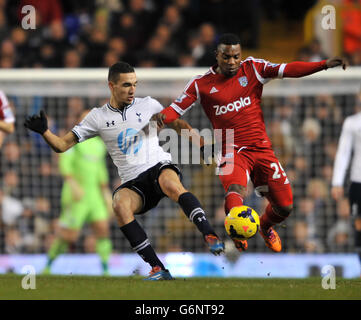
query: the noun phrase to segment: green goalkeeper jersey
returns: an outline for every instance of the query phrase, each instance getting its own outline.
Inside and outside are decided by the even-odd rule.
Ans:
[[[106,148],[100,137],[94,137],[76,145],[64,153],[59,156],[59,165],[60,171],[63,176],[71,176],[78,182],[79,186],[83,189],[84,195],[83,199],[90,202],[93,200],[101,198],[102,196],[100,185],[107,184],[109,179],[106,164]],[[62,203],[72,201],[72,192],[68,183],[64,182],[62,193]]]

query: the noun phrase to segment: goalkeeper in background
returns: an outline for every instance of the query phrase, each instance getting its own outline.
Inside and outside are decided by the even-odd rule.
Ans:
[[[59,156],[59,168],[64,180],[61,197],[61,214],[59,220],[59,233],[48,251],[48,257],[47,264],[43,272],[45,274],[50,274],[51,270],[51,266],[55,259],[61,254],[67,252],[69,245],[76,242],[79,236],[81,229],[85,223],[89,222],[96,237],[96,252],[99,256],[101,260],[104,275],[108,275],[108,263],[112,249],[112,244],[109,238],[109,230],[108,223],[109,213],[112,212],[112,201],[111,194],[108,184],[108,175],[105,161],[107,152],[104,144],[99,137],[95,137],[83,143],[77,145]],[[85,111],[80,118],[84,118],[89,111]]]

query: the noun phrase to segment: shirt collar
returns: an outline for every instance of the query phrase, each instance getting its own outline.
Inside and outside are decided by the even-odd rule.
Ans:
[[[108,108],[113,111],[116,112],[121,112],[129,108],[134,105],[135,101],[136,98],[134,98],[131,104],[130,104],[126,106],[125,107],[123,110],[118,109],[111,106],[110,102],[107,103]]]
[[[216,74],[216,70],[218,66],[218,64],[216,64],[210,67],[210,71],[212,74]]]

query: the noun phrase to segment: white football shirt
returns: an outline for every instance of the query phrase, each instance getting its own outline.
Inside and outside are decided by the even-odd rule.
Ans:
[[[345,177],[352,153],[353,151],[353,157],[351,166],[350,177],[350,181],[361,183],[361,112],[356,113],[356,114],[346,117],[345,121],[344,121],[339,141],[334,166],[333,173],[332,186],[343,186],[344,181]]]
[[[113,107],[108,103],[98,108],[93,108],[81,122],[71,130],[78,138],[79,143],[95,136],[100,136],[104,142],[113,161],[118,170],[118,173],[122,183],[124,183],[135,178],[141,173],[152,167],[161,161],[171,161],[171,155],[163,150],[159,143],[156,127],[152,127],[147,130],[142,130],[149,122],[152,115],[159,112],[163,109],[162,105],[156,100],[150,97],[143,98],[135,98],[132,104],[125,107],[122,111]]]

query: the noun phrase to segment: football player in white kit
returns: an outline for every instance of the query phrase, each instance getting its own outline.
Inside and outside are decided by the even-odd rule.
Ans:
[[[44,139],[55,152],[64,152],[76,144],[98,135],[102,138],[112,159],[118,170],[122,183],[113,193],[113,208],[119,226],[132,247],[152,268],[148,280],[171,280],[172,276],[156,255],[145,232],[133,215],[143,213],[155,207],[162,198],[166,196],[178,203],[186,215],[197,227],[202,234],[206,243],[213,254],[217,255],[224,252],[224,244],[217,236],[207,220],[203,209],[197,198],[191,193],[185,189],[180,180],[180,169],[171,162],[171,155],[160,148],[156,128],[149,127],[147,134],[142,130],[149,122],[152,115],[159,112],[163,109],[160,103],[151,97],[139,98],[135,96],[137,80],[134,68],[125,62],[118,62],[109,68],[108,84],[111,94],[109,102],[99,108],[93,108],[84,119],[62,138],[48,130],[46,114],[42,110],[39,115],[27,117],[24,124],[27,128],[41,134]],[[186,121],[179,120],[173,126],[179,134],[181,128],[192,129]]]
[[[361,92],[356,98],[356,103],[355,114],[349,116],[345,118],[338,144],[333,171],[332,186],[331,193],[333,198],[337,201],[344,196],[344,186],[346,174],[352,157],[350,172],[350,184],[348,196],[350,201],[351,213],[354,219],[355,237],[355,249],[359,257],[360,262],[361,264]]]

